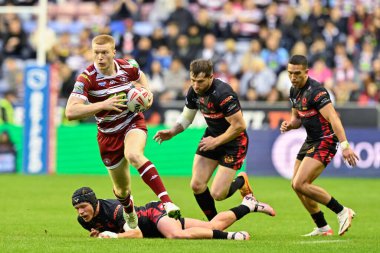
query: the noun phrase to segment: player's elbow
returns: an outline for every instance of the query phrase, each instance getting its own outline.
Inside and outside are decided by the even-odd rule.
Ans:
[[[73,110],[69,108],[68,107],[65,111],[65,115],[66,117],[69,121],[78,119],[78,118],[75,114]]]
[[[240,133],[246,130],[246,125],[244,121],[242,122],[238,122],[240,123],[236,124],[235,131],[236,129],[236,132]]]

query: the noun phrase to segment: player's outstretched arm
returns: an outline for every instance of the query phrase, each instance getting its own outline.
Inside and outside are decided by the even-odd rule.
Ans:
[[[125,239],[132,238],[143,238],[143,235],[140,229],[135,229],[130,230],[120,233],[116,233],[108,231],[105,231],[101,233],[99,233],[98,238],[110,239],[114,239],[127,238]]]
[[[176,123],[177,124],[170,129],[162,130],[161,130],[156,133],[153,138],[154,140],[160,144],[164,141],[169,140],[175,136],[176,135],[184,131],[183,127],[180,124]]]
[[[164,141],[169,140],[173,137],[182,132],[191,124],[194,119],[197,112],[197,110],[193,109],[189,109],[185,105],[182,113],[177,120],[176,123],[171,129],[158,131],[153,138],[154,140],[160,144]]]

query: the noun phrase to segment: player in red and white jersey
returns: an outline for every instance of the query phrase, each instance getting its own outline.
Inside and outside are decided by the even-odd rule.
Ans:
[[[113,191],[118,200],[123,204],[129,227],[137,227],[138,219],[133,207],[133,202],[131,198],[129,164],[137,168],[143,180],[155,193],[160,199],[170,217],[175,218],[180,218],[180,210],[171,200],[154,165],[144,156],[147,134],[147,130],[144,117],[141,112],[136,113],[128,110],[126,97],[128,92],[134,85],[143,87],[149,90],[147,79],[135,60],[115,59],[116,52],[114,38],[108,35],[98,35],[92,41],[92,50],[94,58],[94,63],[78,76],[72,93],[66,107],[66,115],[69,120],[80,119],[95,115],[98,127],[98,134],[97,138],[102,160],[108,170],[113,183]],[[153,100],[152,96],[150,106]]]

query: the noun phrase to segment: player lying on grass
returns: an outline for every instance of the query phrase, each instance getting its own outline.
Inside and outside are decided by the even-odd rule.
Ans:
[[[259,212],[267,214],[271,216],[276,216],[273,208],[266,204],[258,201],[250,195],[244,197],[242,203],[238,206],[226,211],[218,213],[211,221],[205,221],[189,218],[181,218],[177,220],[169,218],[163,206],[162,202],[158,201],[149,202],[144,206],[134,207],[138,216],[138,228],[134,229],[129,228],[123,217],[123,208],[119,201],[111,199],[98,199],[92,189],[88,187],[82,187],[75,191],[72,196],[72,203],[78,214],[78,221],[84,228],[90,232],[90,237],[109,238],[159,238],[182,239],[221,239],[244,240],[250,239],[249,233],[244,231],[236,232],[224,232],[223,230],[229,227],[235,222],[251,212]]]

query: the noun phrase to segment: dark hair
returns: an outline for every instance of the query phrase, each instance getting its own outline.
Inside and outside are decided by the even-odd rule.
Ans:
[[[190,73],[191,71],[192,75],[197,76],[201,73],[205,73],[205,77],[210,77],[213,73],[213,64],[211,60],[199,59],[195,59],[197,60],[193,60],[190,65]]]
[[[290,59],[288,63],[294,65],[301,65],[305,68],[307,69],[308,67],[308,62],[306,57],[302,55],[293,55]]]
[[[94,210],[95,213],[97,205],[98,204],[98,200],[93,190],[89,187],[81,187],[74,192],[72,196],[72,205],[74,206],[78,204],[83,202],[87,202],[91,204],[93,206]]]

